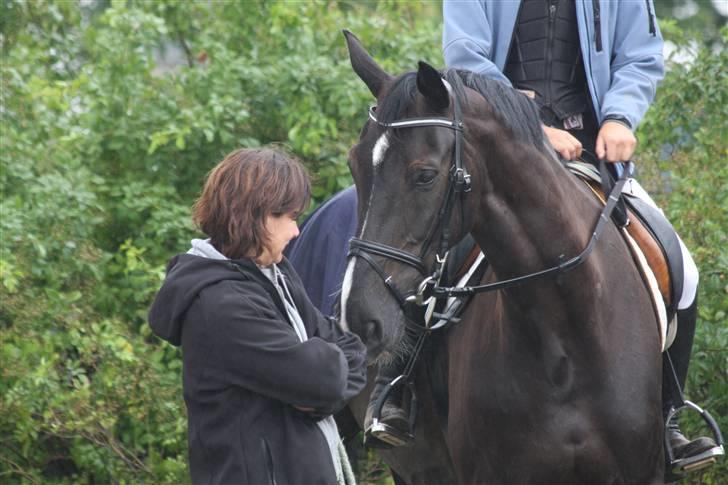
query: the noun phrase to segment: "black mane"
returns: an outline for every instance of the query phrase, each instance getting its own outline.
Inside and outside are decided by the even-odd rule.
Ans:
[[[499,81],[468,71],[453,69],[445,69],[442,73],[443,78],[451,85],[457,97],[461,100],[465,98],[465,87],[472,89],[483,96],[503,123],[512,130],[517,137],[538,147],[543,147],[544,138],[537,106],[531,99],[509,86]],[[377,110],[377,117],[380,121],[389,122],[403,119],[413,115],[407,111],[411,105],[417,91],[416,80],[416,72],[408,72],[397,79]]]

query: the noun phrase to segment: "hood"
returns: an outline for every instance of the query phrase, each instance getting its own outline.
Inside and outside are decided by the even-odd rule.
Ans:
[[[244,280],[249,278],[241,272],[240,262],[235,262],[225,259],[213,259],[192,254],[181,254],[173,258],[169,263],[167,269],[167,276],[152,305],[149,314],[149,324],[156,335],[176,346],[180,345],[182,328],[185,315],[189,307],[203,289],[224,280]]]

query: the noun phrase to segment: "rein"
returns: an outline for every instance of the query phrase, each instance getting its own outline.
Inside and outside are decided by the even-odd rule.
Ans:
[[[573,269],[584,263],[593,250],[597,242],[620,199],[620,195],[628,177],[632,172],[633,166],[632,162],[628,162],[628,166],[611,189],[607,201],[600,214],[599,218],[588,243],[579,254],[567,260],[562,256],[562,262],[549,268],[521,276],[483,285],[459,287],[443,287],[433,283],[421,289],[424,298],[428,291],[436,298],[472,296],[477,293],[481,293],[513,287],[557,273],[564,273]],[[608,177],[603,161],[600,161],[600,170],[603,181]]]

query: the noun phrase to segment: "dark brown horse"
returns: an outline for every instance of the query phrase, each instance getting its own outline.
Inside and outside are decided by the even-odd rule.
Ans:
[[[646,484],[662,482],[661,348],[656,319],[647,290],[616,227],[608,224],[584,263],[570,271],[534,280],[502,290],[475,295],[459,322],[431,341],[431,353],[425,353],[415,374],[422,404],[414,447],[392,450],[384,456],[406,483],[517,484]],[[602,209],[586,188],[570,176],[544,141],[536,108],[525,96],[501,84],[475,74],[451,70],[440,72],[421,62],[418,71],[394,77],[381,70],[352,34],[346,33],[353,68],[375,96],[379,107],[372,113],[348,159],[359,195],[359,248],[368,255],[350,258],[342,291],[343,322],[365,339],[372,359],[382,361],[401,353],[408,323],[405,310],[430,268],[436,267],[436,254],[471,233],[491,264],[482,282],[501,281],[553,267],[579,253],[587,246]],[[438,379],[424,369],[442,373],[447,405],[437,407]],[[353,406],[361,420],[365,395]],[[459,175],[461,190],[451,193]],[[445,356],[446,363],[434,363],[432,358]]]

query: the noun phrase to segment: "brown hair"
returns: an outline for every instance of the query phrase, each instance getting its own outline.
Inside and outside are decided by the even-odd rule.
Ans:
[[[298,160],[276,150],[264,149],[240,149],[231,153],[209,173],[201,195],[193,207],[193,221],[201,231],[210,237],[212,245],[225,256],[232,259],[247,257],[255,259],[260,255],[270,239],[264,225],[267,216],[293,213],[297,216],[307,208],[310,200],[310,180],[305,168]]]

